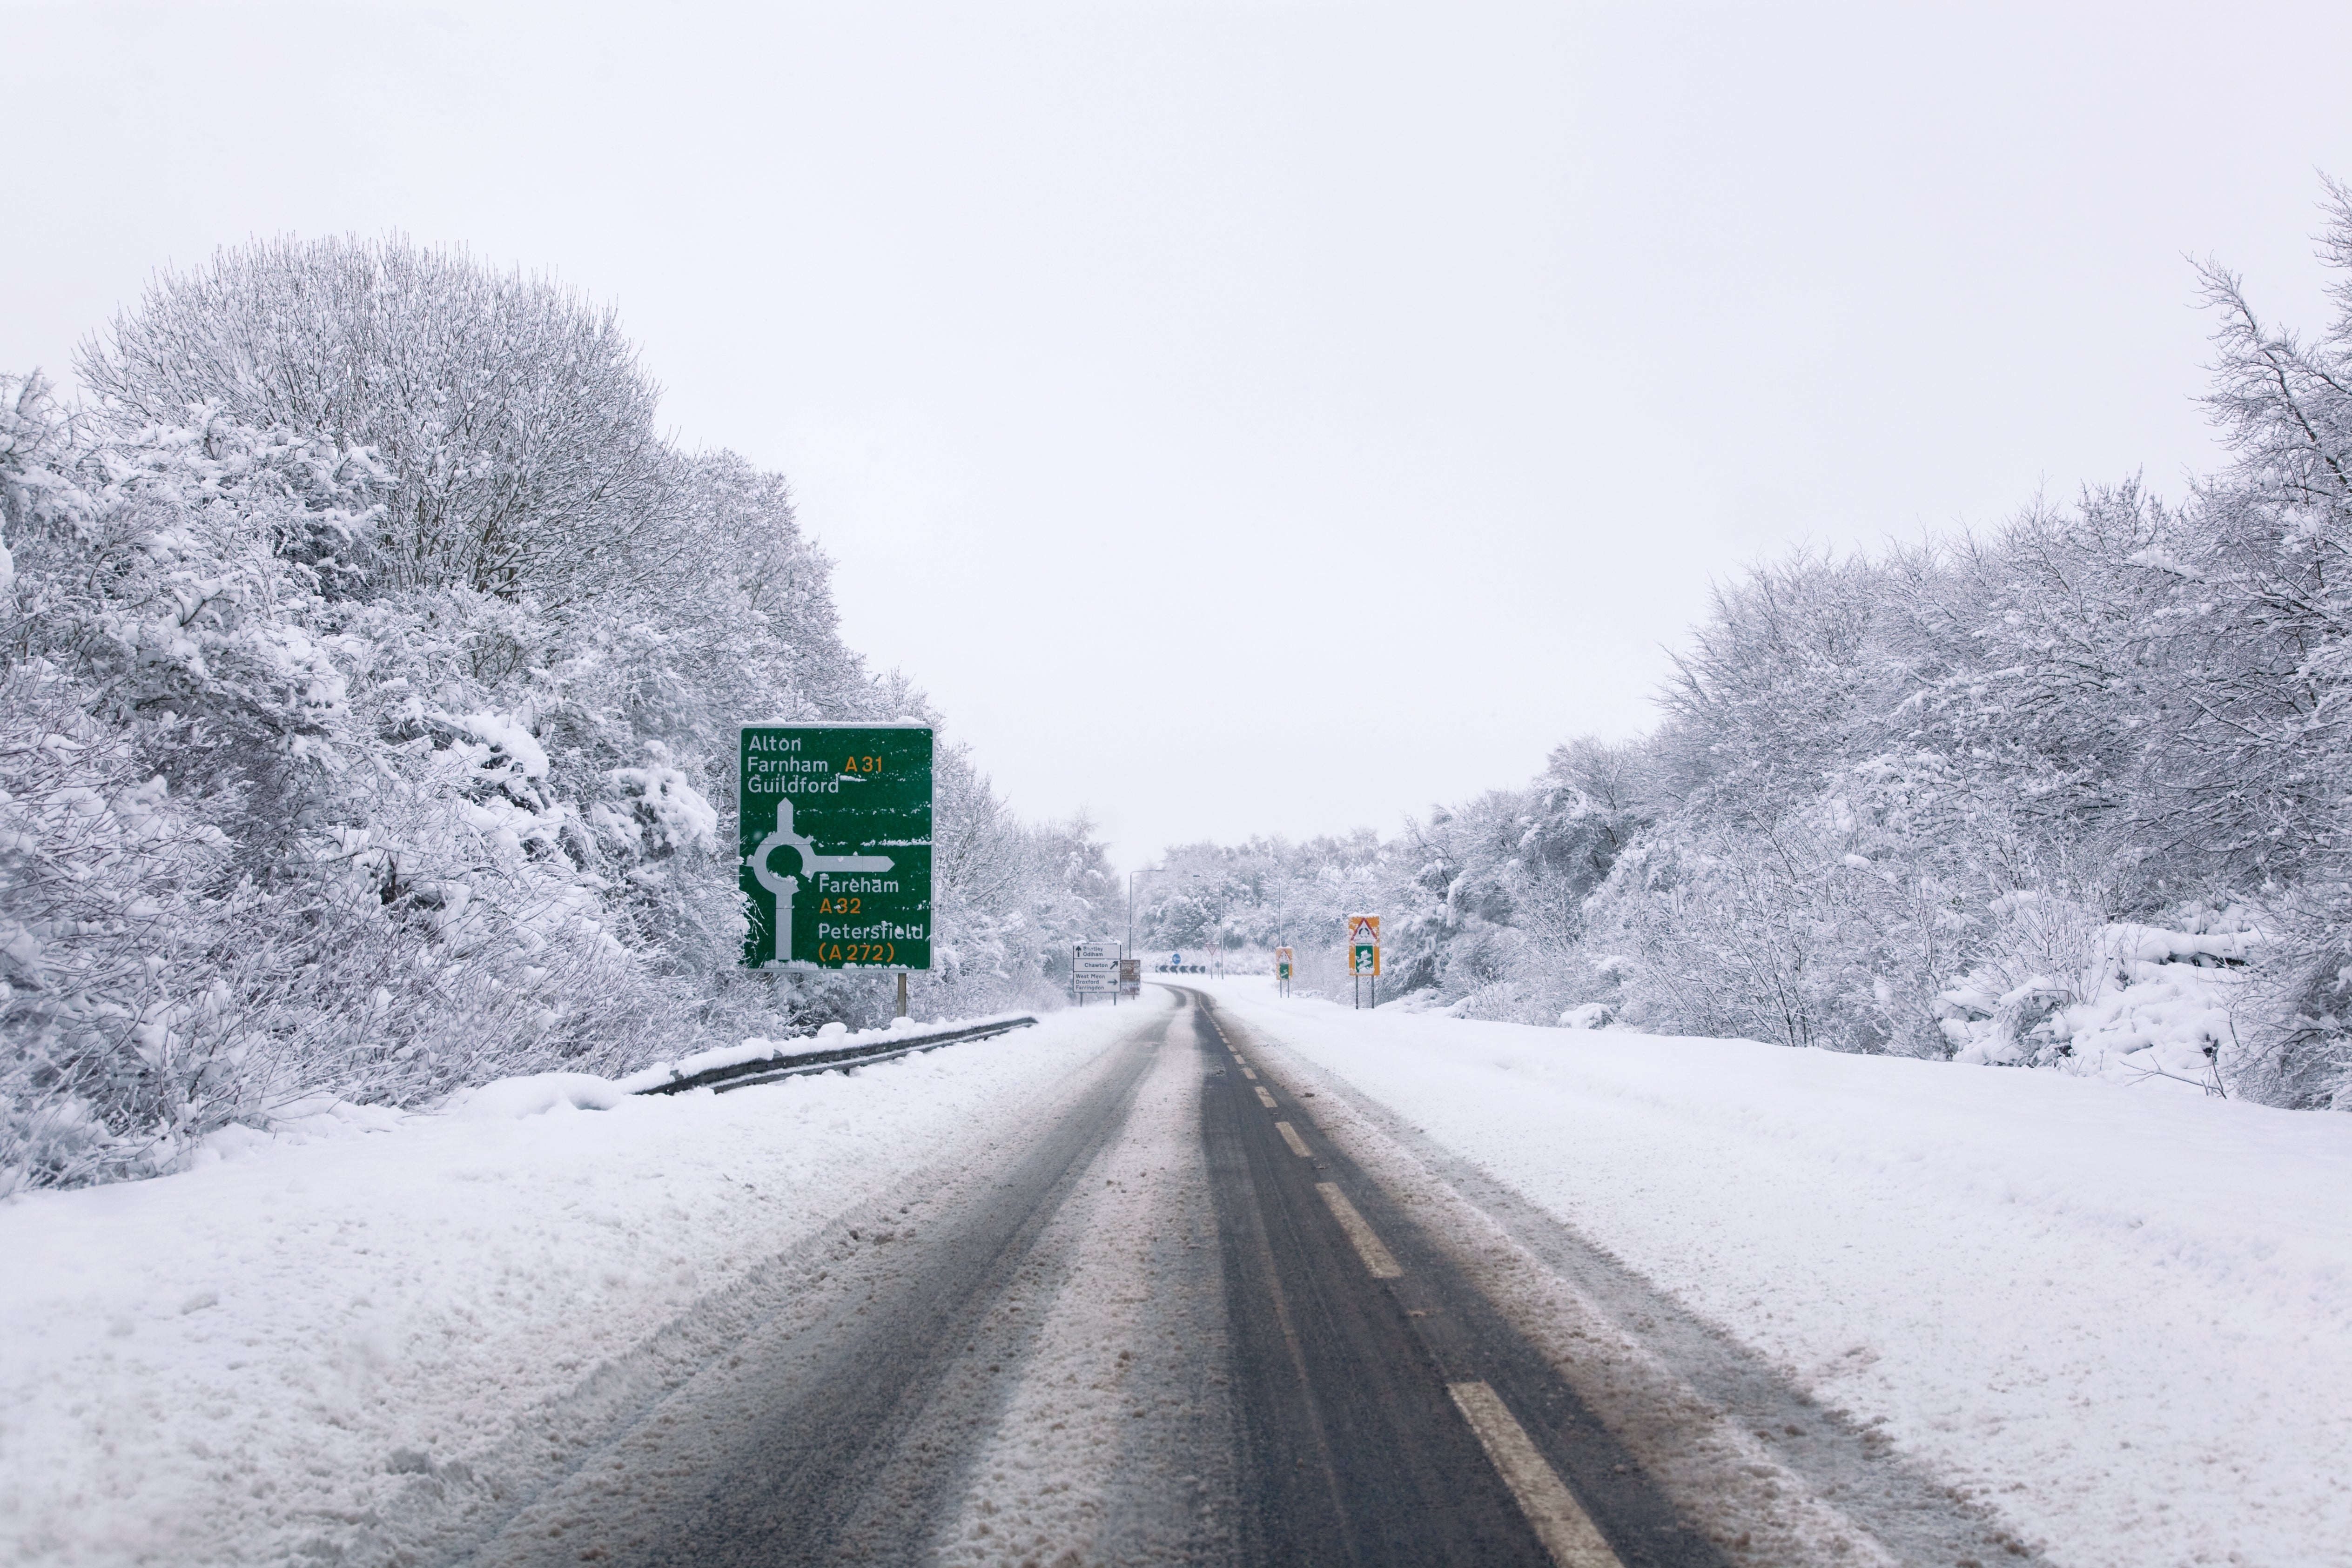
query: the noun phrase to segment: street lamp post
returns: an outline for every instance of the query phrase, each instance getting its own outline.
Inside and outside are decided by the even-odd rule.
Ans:
[[[1209,968],[1213,977],[1221,977],[1221,951],[1222,929],[1225,894],[1221,873],[1213,882],[1216,901],[1216,913],[1209,937],[1210,957]],[[1195,879],[1207,879],[1207,873],[1194,872],[1187,874]]]
[[[1128,928],[1128,940],[1125,956],[1134,957],[1135,934],[1135,896],[1137,878],[1157,873],[1166,869],[1154,867],[1130,872],[1129,875],[1129,888]]]

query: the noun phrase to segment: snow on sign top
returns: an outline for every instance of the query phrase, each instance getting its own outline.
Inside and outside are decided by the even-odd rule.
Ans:
[[[927,970],[931,967],[933,731],[924,725],[777,723],[742,725],[739,739],[739,836],[741,890],[751,906],[743,959],[747,967]]]
[[[1349,915],[1347,918],[1349,925],[1349,941],[1350,945],[1361,943],[1378,943],[1381,919],[1378,915]]]

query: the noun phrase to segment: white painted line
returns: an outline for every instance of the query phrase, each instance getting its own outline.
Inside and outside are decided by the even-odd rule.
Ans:
[[[1620,1560],[1550,1465],[1546,1461],[1506,1405],[1485,1382],[1449,1383],[1448,1391],[1513,1494],[1558,1568],[1622,1568]]]
[[[1372,1276],[1384,1279],[1401,1277],[1402,1270],[1393,1257],[1350,1202],[1333,1182],[1317,1183],[1318,1189]]]
[[[1301,1157],[1311,1157],[1309,1150],[1290,1123],[1284,1121],[1276,1123],[1276,1129],[1291,1149],[1294,1154]]]
[[[1255,1088],[1255,1092],[1263,1105],[1269,1110],[1276,1108],[1276,1103],[1263,1086],[1259,1085]]]

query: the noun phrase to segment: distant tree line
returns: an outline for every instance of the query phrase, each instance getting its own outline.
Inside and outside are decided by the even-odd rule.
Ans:
[[[1200,940],[1222,905],[1229,941],[1335,943],[1338,917],[1351,907],[1386,912],[1391,993],[1469,1016],[1636,1028],[2171,1082],[2290,1107],[2352,1106],[2352,188],[2329,183],[2322,240],[2335,319],[2314,339],[2263,320],[2234,274],[2209,264],[2199,276],[2218,325],[2209,405],[2234,459],[2169,505],[2129,481],[2091,487],[2068,506],[2036,505],[1997,531],[1844,558],[1801,550],[1723,582],[1661,694],[1655,731],[1633,742],[1571,741],[1530,785],[1433,811],[1395,838],[1192,846],[1176,852],[1150,907],[1153,944]]]
[[[801,530],[784,479],[730,452],[685,449],[656,428],[658,392],[611,311],[549,281],[393,238],[252,243],[154,284],[77,357],[89,402],[69,404],[38,374],[0,379],[0,1190],[173,1169],[211,1133],[345,1101],[420,1105],[492,1076],[558,1067],[611,1072],[714,1042],[877,1015],[883,982],[868,977],[765,979],[734,971],[744,925],[732,852],[733,725],[745,718],[938,718],[904,675],[875,673],[840,641],[826,559]],[[1020,822],[957,745],[939,753],[940,968],[916,986],[919,1011],[967,1013],[1051,997],[1048,973],[1067,941],[1109,930],[1113,879],[1090,825]]]

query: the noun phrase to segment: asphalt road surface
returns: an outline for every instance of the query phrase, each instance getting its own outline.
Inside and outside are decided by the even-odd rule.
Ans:
[[[1916,1474],[1545,1215],[1216,1010],[1206,993],[1173,988],[1052,1105],[971,1160],[927,1171],[891,1203],[781,1260],[681,1330],[645,1364],[616,1366],[544,1436],[546,1484],[487,1500],[385,1560],[493,1564],[735,1565],[879,1563],[1557,1564],[1561,1568],[2028,1561],[2028,1552],[1932,1478]]]

